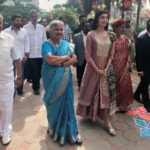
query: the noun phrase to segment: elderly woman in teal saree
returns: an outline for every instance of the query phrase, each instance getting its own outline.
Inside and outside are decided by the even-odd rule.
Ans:
[[[50,39],[44,43],[43,42],[42,51],[43,60],[42,73],[42,78],[45,91],[45,93],[43,97],[43,100],[45,104],[47,112],[47,117],[49,126],[48,130],[48,134],[52,137],[53,137],[54,142],[59,140],[59,144],[62,146],[66,143],[66,139],[67,140],[72,143],[79,144],[83,143],[78,133],[77,124],[74,111],[74,98],[73,87],[72,76],[70,66],[75,64],[76,62],[76,57],[74,54],[74,45],[66,41],[62,40],[61,39],[61,38],[63,34],[63,22],[56,20],[55,20],[50,23],[50,31],[51,39]]]

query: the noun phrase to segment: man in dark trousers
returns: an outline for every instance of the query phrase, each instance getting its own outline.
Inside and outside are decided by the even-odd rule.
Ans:
[[[136,100],[140,100],[140,93],[142,96],[142,100],[145,108],[149,113],[150,111],[150,102],[148,88],[150,81],[150,18],[147,22],[147,32],[138,38],[136,44],[136,59],[137,69],[138,73],[141,78],[141,80],[136,91],[135,92],[134,96]]]
[[[86,41],[86,37],[91,28],[89,27],[91,27],[90,22],[87,21],[83,23],[83,30],[80,32],[74,35],[73,39],[75,46],[75,53],[77,56],[77,63],[76,67],[77,71],[78,87],[80,88],[81,82],[85,67],[86,63],[85,56],[85,51]]]
[[[35,9],[31,10],[30,9],[29,16],[30,22],[23,27],[27,32],[28,33],[29,41],[30,44],[29,45],[30,52],[29,55],[29,67],[31,75],[32,85],[33,90],[35,95],[39,95],[40,93],[40,80],[41,76],[42,60],[41,50],[43,42],[47,40],[46,35],[45,28],[41,25],[37,23],[38,15],[38,14],[37,10],[33,10]]]

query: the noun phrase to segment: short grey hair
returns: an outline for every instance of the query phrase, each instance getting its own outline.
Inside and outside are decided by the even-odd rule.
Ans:
[[[31,9],[28,14],[29,19],[31,15],[33,13],[37,13],[38,14],[36,9]]]
[[[54,20],[50,22],[49,27],[51,29],[53,29],[55,26],[62,25],[64,26],[64,23],[60,20]]]
[[[0,13],[0,19],[4,20],[3,19],[3,17]]]

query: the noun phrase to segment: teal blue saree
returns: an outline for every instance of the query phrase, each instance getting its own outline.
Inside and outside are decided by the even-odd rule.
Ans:
[[[42,49],[43,62],[42,71],[42,77],[45,93],[43,97],[43,100],[45,104],[47,112],[47,116],[49,127],[49,133],[53,138],[54,141],[60,140],[60,144],[65,144],[67,140],[72,143],[76,142],[78,135],[77,122],[75,117],[74,106],[74,97],[73,86],[71,70],[69,67],[59,67],[48,64],[44,58],[48,55],[51,54],[59,56],[70,55],[74,54],[74,50],[73,46],[68,42],[63,40],[62,39],[57,47],[56,47],[47,41],[43,44]]]

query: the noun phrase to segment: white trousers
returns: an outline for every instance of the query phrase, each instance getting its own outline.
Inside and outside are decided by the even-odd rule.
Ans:
[[[10,134],[11,134],[12,128],[11,122],[12,120],[13,105],[14,93],[14,81],[9,81],[9,82],[0,84],[0,136],[6,136]]]

